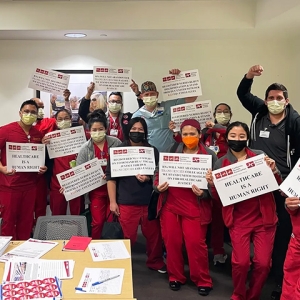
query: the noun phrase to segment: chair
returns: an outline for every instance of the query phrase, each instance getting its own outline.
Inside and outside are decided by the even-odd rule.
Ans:
[[[34,232],[33,238],[43,240],[69,240],[73,236],[88,236],[87,222],[85,216],[63,215],[58,216],[42,216],[38,218]]]

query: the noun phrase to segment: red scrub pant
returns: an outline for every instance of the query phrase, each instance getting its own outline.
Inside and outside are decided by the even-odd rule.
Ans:
[[[65,196],[62,194],[57,190],[50,190],[50,208],[53,216],[54,215],[66,215],[67,211],[68,202],[69,202],[70,214],[73,215],[80,215],[83,198],[82,197],[78,197],[73,199],[69,201],[66,201]]]
[[[91,233],[92,239],[100,239],[101,237],[103,226],[106,219],[109,208],[109,200],[108,195],[102,195],[104,196],[96,195],[92,196],[90,192],[90,201],[91,201],[90,205],[90,209],[92,218],[92,222],[91,224],[92,228]]]
[[[297,282],[300,277],[300,240],[298,240],[294,237],[292,236],[290,240],[287,253],[284,264],[284,278],[283,282],[281,300],[291,300],[300,299],[300,297],[296,298],[294,294],[296,293],[297,289]]]
[[[46,215],[47,203],[48,188],[47,184],[46,177],[45,175],[38,175],[38,177],[36,187],[37,188],[36,195],[36,199],[34,211],[35,221],[41,216],[45,216]]]
[[[199,287],[212,287],[212,280],[209,274],[208,252],[206,242],[207,225],[201,225],[200,218],[191,218],[177,215],[163,208],[160,218],[163,238],[167,253],[167,269],[169,277],[169,281],[177,281],[183,284],[186,282],[186,278],[184,274],[184,260],[182,250],[183,246],[183,242],[185,242],[189,263],[190,273],[191,280]]]
[[[148,221],[148,205],[124,205],[120,204],[119,207],[120,214],[119,219],[124,235],[124,239],[130,239],[132,246],[136,242],[137,236],[138,226],[141,225],[141,229],[143,234],[146,239],[146,252],[148,257],[146,263],[147,266],[152,269],[157,270],[161,269],[165,264],[163,260],[163,253],[161,232],[159,220]]]
[[[1,236],[12,236],[14,240],[26,240],[30,238],[32,232],[34,212],[35,203],[36,195],[36,187],[30,187],[25,191],[0,191],[0,215],[3,219]]]
[[[211,234],[211,246],[213,249],[213,253],[214,255],[221,254],[225,255],[224,246],[224,227],[225,227],[222,214],[222,205],[220,201],[214,200],[213,201],[212,213]]]
[[[295,300],[300,300],[300,277],[297,282],[297,284],[295,294]]]
[[[276,226],[268,227],[266,229],[263,225],[255,227],[233,227],[229,230],[232,246],[232,256],[231,260],[232,266],[232,275],[234,290],[231,300],[259,300],[260,298],[261,291],[270,271],[271,263],[271,259],[275,235],[276,230]],[[247,277],[250,265],[250,243],[252,240],[254,247],[254,256],[252,260],[253,268],[249,284],[249,289],[246,291],[246,285]]]

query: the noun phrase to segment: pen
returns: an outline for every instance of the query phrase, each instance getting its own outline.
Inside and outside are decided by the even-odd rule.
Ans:
[[[116,276],[111,277],[104,280],[93,283],[92,286],[98,285],[111,280],[116,278],[120,277],[120,275],[116,275]]]
[[[84,290],[80,287],[75,287],[75,290],[82,291],[83,292],[87,292]]]
[[[62,248],[62,252],[64,250],[65,244],[67,242],[63,241],[62,246],[63,244]]]

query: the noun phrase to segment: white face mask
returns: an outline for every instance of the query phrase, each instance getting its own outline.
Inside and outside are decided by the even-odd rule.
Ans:
[[[150,107],[152,107],[156,106],[157,102],[157,97],[155,96],[150,96],[146,97],[143,97],[143,100],[144,104]]]
[[[44,117],[44,109],[43,108],[39,108],[38,110],[38,114],[37,118],[39,119],[43,119]]]
[[[72,124],[71,120],[62,120],[64,121],[57,122],[57,127],[60,129],[65,129],[70,128]]]
[[[121,104],[115,103],[108,103],[108,105],[109,111],[113,113],[117,113],[121,110],[122,106]]]
[[[216,113],[215,118],[218,124],[223,125],[227,125],[229,123],[230,119],[231,118],[230,113]]]
[[[267,102],[267,106],[270,113],[276,115],[282,113],[285,108],[285,101],[282,101],[272,100]]]
[[[106,135],[107,134],[103,131],[93,131],[91,132],[90,132],[92,140],[96,142],[99,142],[103,141]]]

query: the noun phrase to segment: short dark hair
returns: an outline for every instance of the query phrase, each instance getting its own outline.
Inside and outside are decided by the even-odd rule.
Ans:
[[[148,130],[146,122],[143,118],[139,117],[134,117],[136,118],[133,118],[129,121],[126,132],[125,133],[126,140],[129,140],[129,133],[134,124],[140,122],[142,125],[145,135],[145,140],[143,140],[147,142],[148,132]]]
[[[119,96],[123,102],[122,94],[119,92],[111,92],[108,98],[109,98],[114,95],[117,96]]]
[[[220,103],[217,105],[216,106],[214,110],[214,114],[216,114],[217,108],[222,105],[227,106],[227,107],[229,110],[231,114],[231,108],[228,104],[224,103]]]
[[[265,100],[267,99],[270,91],[273,90],[283,91],[284,98],[287,99],[288,97],[288,93],[287,88],[283,85],[279,83],[274,83],[270,85],[267,89],[265,93]]]
[[[107,119],[105,114],[103,110],[102,109],[98,109],[89,114],[88,119],[88,126],[90,130],[92,126],[92,125],[97,122],[102,123],[106,130],[107,130]]]
[[[229,132],[235,127],[241,127],[245,130],[247,137],[247,141],[250,137],[250,131],[248,125],[246,123],[238,121],[236,121],[228,125],[228,127],[227,127],[225,135],[226,139],[228,139]]]
[[[38,111],[38,107],[35,101],[33,100],[28,100],[24,101],[21,105],[20,110],[21,111],[23,107],[27,105],[31,105],[35,106]]]
[[[72,115],[70,111],[64,108],[64,109],[59,110],[55,115],[55,119],[57,120],[57,118],[59,114],[59,113],[64,112],[68,114],[71,119],[72,117]]]

